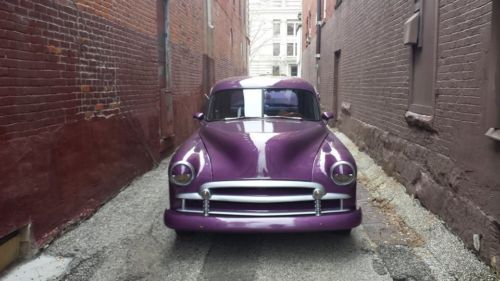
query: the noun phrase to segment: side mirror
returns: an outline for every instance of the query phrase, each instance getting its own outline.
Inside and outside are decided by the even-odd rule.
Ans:
[[[334,116],[335,115],[331,112],[323,112],[321,116],[323,120],[327,121],[333,118]]]
[[[198,120],[200,121],[204,120],[204,113],[200,112],[198,112],[194,114],[193,117],[193,118]]]

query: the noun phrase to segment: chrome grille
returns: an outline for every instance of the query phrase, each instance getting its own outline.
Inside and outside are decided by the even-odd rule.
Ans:
[[[319,183],[295,181],[257,180],[245,180],[243,181],[225,181],[204,183],[200,188],[199,192],[183,193],[177,194],[177,199],[181,200],[182,204],[178,211],[190,213],[198,213],[206,216],[213,215],[236,216],[280,216],[303,215],[319,215],[327,213],[336,213],[350,211],[344,208],[343,201],[350,198],[348,194],[332,193],[326,193],[324,187]]]

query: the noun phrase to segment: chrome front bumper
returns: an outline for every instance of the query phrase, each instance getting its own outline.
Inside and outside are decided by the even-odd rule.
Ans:
[[[344,200],[352,198],[349,194],[335,193],[326,193],[322,184],[312,182],[269,180],[243,180],[241,181],[229,181],[209,182],[204,184],[200,187],[199,192],[183,193],[178,193],[175,197],[181,201],[181,207],[175,211],[180,212],[202,214],[206,216],[212,215],[233,216],[264,217],[314,215],[319,216],[323,214],[340,213],[352,211],[353,209],[344,208]],[[257,204],[306,202],[311,201],[311,210],[291,210],[283,211],[261,210],[213,210],[209,207],[211,202],[246,203]],[[217,189],[222,189],[227,188],[235,189],[242,188],[289,189],[297,188],[310,190],[310,194],[290,195],[243,195],[221,194],[214,194]],[[339,200],[339,207],[334,209],[324,209],[321,207],[322,203],[331,200]],[[199,209],[185,207],[188,200],[203,201],[203,207]]]

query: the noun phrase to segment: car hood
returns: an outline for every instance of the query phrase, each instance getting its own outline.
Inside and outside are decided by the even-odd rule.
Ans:
[[[212,166],[212,180],[260,179],[301,180],[310,181],[312,177],[312,167],[317,153],[328,132],[326,128],[322,122],[299,121],[293,120],[248,119],[228,121],[208,122],[200,129],[199,134],[207,150]]]

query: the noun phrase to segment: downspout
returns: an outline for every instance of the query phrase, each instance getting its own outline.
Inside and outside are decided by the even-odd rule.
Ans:
[[[321,4],[322,0],[317,0],[317,15],[316,20],[317,18],[316,27],[317,27],[316,30],[317,41],[316,48],[316,58],[318,59],[320,58],[321,46],[321,33],[322,17],[321,13],[322,9],[322,5]]]
[[[317,12],[316,21],[317,19],[316,26],[316,56],[315,54],[316,62],[316,73],[317,71],[316,78],[316,87],[319,88],[320,82],[320,67],[319,63],[321,51],[321,36],[322,16],[322,0],[317,0]]]

